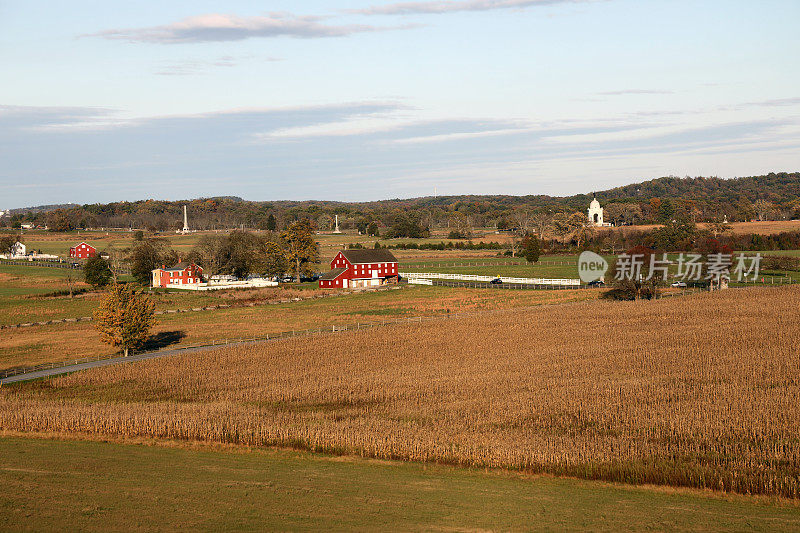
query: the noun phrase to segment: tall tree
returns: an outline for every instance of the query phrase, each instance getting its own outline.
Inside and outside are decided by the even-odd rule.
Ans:
[[[143,285],[149,285],[153,270],[167,264],[171,265],[177,262],[178,257],[176,252],[169,245],[169,241],[162,238],[151,238],[138,243],[128,251],[128,259],[131,265],[131,273],[138,282]]]
[[[281,276],[286,273],[289,268],[288,262],[283,250],[279,244],[275,242],[269,241],[265,244],[265,259],[262,265],[262,274],[269,277]]]
[[[6,254],[10,253],[12,248],[17,241],[21,242],[22,237],[15,237],[12,235],[5,235],[0,238],[0,253]]]
[[[275,231],[277,228],[277,222],[275,217],[274,214],[270,213],[267,218],[266,227],[267,230],[271,231]]]
[[[318,243],[314,239],[314,232],[311,223],[308,219],[303,219],[292,223],[282,232],[281,236],[285,255],[288,261],[293,264],[297,281],[299,283],[301,279],[301,274],[305,265],[318,261],[319,251]]]
[[[155,305],[150,298],[128,285],[114,284],[111,289],[98,308],[93,313],[95,327],[99,331],[102,341],[116,347],[121,347],[126,358],[129,354],[129,350],[137,349],[144,344],[152,327],[155,323]]]
[[[529,263],[533,263],[538,262],[540,255],[540,247],[539,240],[535,235],[528,233],[522,240],[521,244],[522,254]]]
[[[238,231],[233,231],[227,238],[222,251],[226,262],[224,269],[228,272],[241,279],[252,273],[258,272],[262,268],[266,253],[264,240],[251,233]]]
[[[104,287],[109,283],[113,276],[113,274],[108,261],[102,257],[96,256],[88,259],[83,269],[85,281],[96,288]]]
[[[753,208],[759,221],[763,221],[768,220],[773,217],[775,211],[775,207],[772,203],[768,201],[763,199],[759,199],[753,204]]]

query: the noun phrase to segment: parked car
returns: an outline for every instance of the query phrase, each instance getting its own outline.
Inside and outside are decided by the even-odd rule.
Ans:
[[[604,287],[605,285],[604,281],[600,280],[594,280],[587,283],[587,287]]]
[[[309,276],[301,276],[301,282],[310,282],[317,281],[321,276],[321,274],[317,273],[316,273]]]
[[[284,283],[289,283],[294,281],[296,279],[292,276],[286,276],[279,278],[279,280],[277,281]]]
[[[499,277],[493,279],[488,283],[492,284],[501,284],[502,282],[502,281]]]
[[[688,284],[682,281],[677,281],[673,283],[672,282],[671,287],[676,288],[686,288]]]

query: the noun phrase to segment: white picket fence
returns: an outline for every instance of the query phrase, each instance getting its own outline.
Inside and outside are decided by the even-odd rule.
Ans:
[[[437,273],[400,272],[401,276],[409,279],[409,283],[413,280],[438,279],[443,279],[465,281],[490,282],[497,277],[494,276],[459,274]],[[580,286],[581,282],[580,279],[565,278],[561,279],[543,278],[525,278],[505,277],[501,276],[500,279],[505,283],[540,285]]]

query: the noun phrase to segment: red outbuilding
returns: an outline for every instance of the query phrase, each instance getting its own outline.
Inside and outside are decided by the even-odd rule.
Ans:
[[[378,286],[398,282],[398,261],[391,252],[385,249],[357,249],[355,250],[342,250],[331,261],[331,270],[320,277],[319,282],[319,288],[349,288]]]
[[[163,267],[152,271],[152,287],[168,287],[176,285],[197,284],[202,282],[202,268],[194,263],[180,262],[169,268]]]
[[[96,248],[84,242],[70,248],[69,251],[69,257],[83,259],[97,256],[97,252]]]

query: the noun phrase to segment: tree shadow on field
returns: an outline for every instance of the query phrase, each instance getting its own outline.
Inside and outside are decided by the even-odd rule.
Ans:
[[[149,337],[143,346],[144,351],[158,350],[178,343],[187,336],[185,332],[181,330],[176,331],[167,331],[158,333]]]

